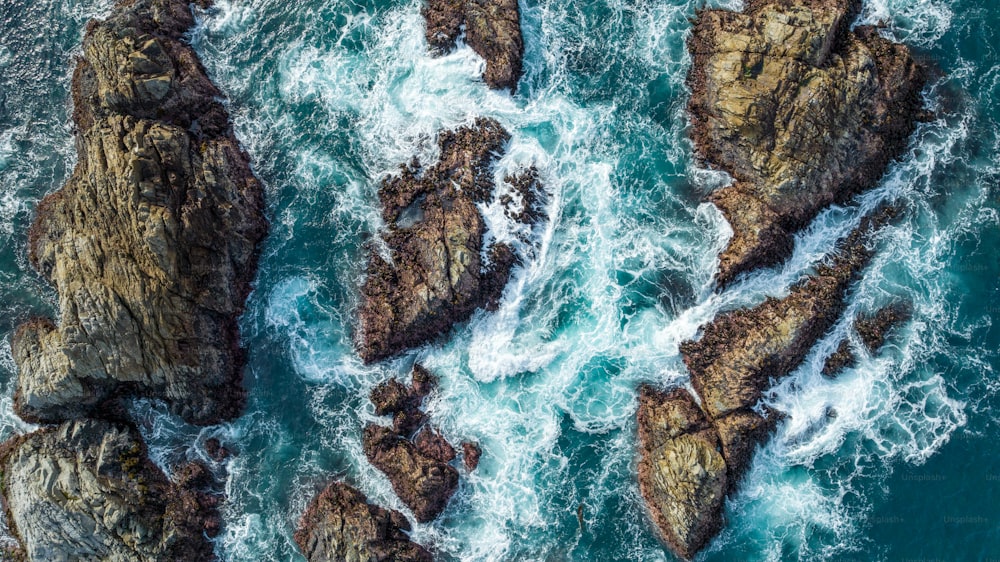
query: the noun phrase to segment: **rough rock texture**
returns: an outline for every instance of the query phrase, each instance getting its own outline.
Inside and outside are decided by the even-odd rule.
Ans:
[[[728,487],[726,464],[717,432],[686,389],[675,389],[666,395],[644,384],[639,391],[638,423],[640,442],[640,458],[638,468],[640,489],[663,539],[675,553],[686,559],[694,556],[723,526],[722,507]]]
[[[237,323],[255,273],[258,244],[266,232],[261,186],[251,173],[248,158],[233,135],[218,91],[208,79],[195,54],[181,37],[194,23],[188,3],[177,0],[137,0],[120,3],[108,21],[90,22],[72,84],[78,163],[65,187],[42,200],[29,234],[30,263],[58,290],[59,325],[43,318],[20,326],[11,345],[20,374],[15,404],[19,414],[28,421],[53,422],[89,415],[103,402],[122,394],[135,394],[164,399],[176,413],[193,423],[208,424],[236,416],[242,407],[241,368],[243,363]]]
[[[427,417],[420,409],[422,400],[431,393],[437,382],[436,377],[417,363],[412,370],[412,386],[408,387],[393,378],[375,387],[370,394],[377,415],[394,415],[392,429],[370,423],[363,433],[363,448],[370,463],[386,475],[400,499],[411,509],[419,522],[426,522],[434,519],[444,508],[457,487],[458,471],[449,464],[457,457],[454,447],[435,429],[425,424]]]
[[[510,88],[513,93],[522,74],[522,63],[524,47],[520,24],[520,14],[517,0],[426,0],[422,12],[426,22],[425,36],[435,54],[445,53],[454,48],[463,26],[465,27],[465,42],[487,62],[483,77],[491,89]]]
[[[343,482],[334,482],[314,499],[302,517],[294,539],[309,562],[431,562],[433,558],[430,553],[421,546],[410,541],[406,534],[411,528],[404,516],[397,511],[390,511],[369,503],[363,494]]]
[[[477,444],[472,442],[462,442],[463,459],[464,465],[469,472],[473,471],[478,467],[482,453],[481,447]]]
[[[680,350],[691,375],[691,383],[702,399],[702,405],[711,418],[719,418],[729,413],[754,407],[773,380],[785,376],[798,366],[818,339],[831,328],[843,311],[845,294],[850,284],[867,264],[873,252],[868,246],[868,236],[876,226],[893,216],[894,209],[886,209],[867,219],[843,241],[834,256],[819,266],[815,273],[793,286],[786,297],[779,299],[770,297],[756,307],[723,313],[703,328],[700,340],[681,343]]]
[[[365,454],[371,464],[385,473],[398,497],[412,510],[418,523],[432,521],[446,506],[458,483],[458,473],[455,468],[440,460],[423,452],[410,441],[400,436],[389,428],[371,424],[364,429],[363,442]]]
[[[357,343],[361,358],[367,362],[377,361],[411,347],[425,343],[448,330],[456,323],[467,320],[477,308],[495,309],[516,259],[513,249],[498,243],[487,249],[488,265],[482,261],[485,224],[476,204],[491,201],[494,195],[493,164],[502,152],[510,136],[497,121],[481,118],[474,125],[444,132],[439,135],[440,161],[431,168],[422,169],[418,162],[402,167],[400,175],[384,180],[379,193],[388,230],[383,237],[391,253],[389,262],[374,247],[370,254],[366,281],[362,289],[363,302],[360,307],[360,331]]]
[[[174,484],[148,459],[144,445],[134,431],[125,426],[89,419],[84,419],[46,428],[8,442],[0,455],[5,505],[11,529],[18,535],[30,560],[62,561],[69,560],[101,560],[119,562],[181,560],[214,560],[212,547],[206,536],[213,536],[220,530],[216,496],[198,490],[206,487],[210,478],[203,466],[196,464],[181,468]]]
[[[912,314],[912,305],[907,302],[897,302],[879,309],[875,314],[868,316],[859,316],[855,319],[854,328],[869,354],[874,354],[883,346],[886,340],[899,325],[909,320]],[[845,368],[853,367],[857,362],[857,358],[847,339],[840,342],[836,351],[827,358],[822,371],[824,375],[832,377],[836,375]]]
[[[694,62],[688,80],[693,94],[689,105],[697,154],[707,163],[731,173],[736,182],[712,194],[710,198],[729,220],[735,234],[720,258],[719,285],[726,285],[742,272],[779,263],[788,257],[792,249],[791,233],[808,223],[821,209],[834,202],[840,202],[878,182],[890,160],[902,151],[921,111],[924,74],[905,46],[891,43],[869,27],[848,28],[860,8],[861,0],[749,0],[742,14],[718,9],[699,12],[689,43]]]
[[[700,406],[686,390],[676,389],[666,395],[645,385],[639,389],[638,429],[640,442],[639,483],[643,497],[666,544],[679,556],[690,559],[722,527],[724,495],[732,491],[747,469],[756,447],[770,435],[780,414],[756,409],[764,391],[776,380],[788,374],[801,363],[812,346],[834,324],[843,311],[846,291],[870,260],[873,252],[867,242],[872,231],[894,215],[895,209],[886,208],[869,217],[843,241],[835,254],[818,267],[816,273],[797,283],[783,299],[769,298],[757,307],[722,313],[704,328],[701,340],[683,342],[681,351],[700,401]]]

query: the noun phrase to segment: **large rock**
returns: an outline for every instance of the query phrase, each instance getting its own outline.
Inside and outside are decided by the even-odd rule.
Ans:
[[[313,500],[302,517],[294,537],[296,542],[309,562],[431,562],[432,555],[421,546],[410,541],[406,533],[410,530],[410,525],[404,516],[397,511],[390,511],[369,503],[362,493],[342,482],[334,482]]]
[[[723,525],[723,505],[726,494],[732,492],[748,468],[756,448],[771,434],[780,414],[758,408],[763,392],[802,363],[807,353],[841,315],[848,287],[870,260],[873,251],[869,244],[872,231],[894,215],[895,209],[886,208],[867,218],[840,244],[836,253],[817,268],[816,272],[795,285],[784,299],[769,298],[756,307],[723,313],[703,328],[701,340],[684,342],[680,348],[701,404],[683,388],[665,394],[646,386],[640,388],[637,418],[640,446],[639,479],[641,493],[665,543],[681,558],[690,558],[702,548]]]
[[[717,281],[724,286],[744,271],[776,264],[787,258],[792,249],[791,233],[808,223],[823,208],[876,184],[890,161],[902,151],[921,111],[924,74],[905,46],[891,43],[869,27],[848,28],[860,7],[860,0],[751,0],[742,13],[719,10],[700,10],[688,45],[694,60],[690,71],[692,135],[698,155],[709,164],[731,173],[736,183],[713,193],[710,198],[729,220],[735,234],[721,257]]]
[[[138,0],[120,3],[109,20],[90,22],[73,80],[74,119],[79,163],[64,187],[41,201],[28,237],[30,262],[58,291],[58,324],[44,318],[27,322],[18,329],[11,345],[20,375],[15,405],[20,416],[35,422],[56,422],[90,414],[102,402],[126,393],[164,399],[172,410],[194,424],[208,424],[236,416],[242,407],[241,370],[243,362],[237,322],[255,274],[258,244],[266,232],[261,186],[250,170],[248,158],[233,135],[220,96],[182,35],[195,23],[188,4],[179,0]]]
[[[427,342],[451,328],[455,323],[467,320],[477,308],[495,309],[516,259],[512,249],[503,243],[485,249],[489,264],[483,261],[485,224],[477,205],[493,200],[495,188],[492,165],[503,151],[509,135],[496,120],[481,118],[474,125],[443,132],[439,135],[440,159],[433,167],[424,170],[416,161],[397,176],[384,180],[379,193],[388,230],[383,237],[391,253],[389,262],[375,248],[371,249],[360,309],[360,332],[357,342],[359,353],[365,362],[377,361],[404,350]],[[507,182],[516,187],[516,178],[508,178]]]
[[[214,560],[212,546],[206,536],[219,532],[217,498],[195,488],[206,485],[207,473],[203,467],[192,465],[179,471],[178,481],[173,483],[148,459],[144,444],[132,429],[107,422],[85,419],[43,429],[8,442],[0,455],[3,495],[11,529],[21,541],[29,559],[37,561],[101,560],[109,562]]]
[[[418,522],[427,522],[433,520],[444,510],[458,483],[458,473],[456,469],[442,460],[432,451],[423,452],[417,445],[388,428],[370,423],[364,430],[363,439],[363,448],[369,462],[386,475],[398,497],[410,508]]]
[[[727,467],[716,430],[686,390],[676,389],[666,394],[644,385],[639,389],[639,407],[637,415],[640,441],[640,458],[638,466],[640,490],[663,539],[676,554],[686,559],[694,556],[723,526],[722,509],[728,487]]]
[[[426,22],[426,39],[435,53],[444,53],[453,49],[464,25],[466,43],[487,62],[483,76],[485,82],[493,89],[510,88],[513,93],[522,74],[522,63],[524,47],[520,23],[520,14],[517,0],[426,0],[422,12]]]

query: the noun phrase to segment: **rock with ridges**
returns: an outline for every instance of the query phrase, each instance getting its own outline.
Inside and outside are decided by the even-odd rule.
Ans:
[[[383,237],[391,252],[391,263],[386,261],[374,247],[370,253],[366,280],[362,288],[363,301],[360,307],[359,353],[365,362],[377,361],[404,350],[427,342],[451,328],[455,323],[467,320],[477,308],[495,310],[516,259],[512,249],[504,244],[495,244],[487,250],[489,265],[482,261],[485,224],[476,204],[492,200],[494,189],[492,166],[510,136],[496,120],[480,118],[475,125],[444,132],[439,136],[440,158],[438,164],[424,170],[417,164],[402,169],[400,175],[384,180],[379,193],[388,230]]]
[[[895,328],[910,319],[912,312],[912,305],[907,302],[899,302],[881,308],[875,314],[868,316],[859,316],[855,319],[854,327],[868,353],[875,354],[882,346]],[[845,339],[840,342],[836,351],[826,359],[822,372],[826,376],[833,377],[846,368],[853,367],[857,362],[857,357],[850,347],[849,341]]]
[[[521,76],[524,47],[520,23],[520,14],[517,0],[426,0],[422,12],[426,22],[426,38],[433,51],[438,54],[447,52],[454,48],[463,26],[465,26],[465,41],[474,51],[486,60],[486,68],[482,77],[492,89],[510,88],[513,93]]]
[[[206,536],[218,533],[220,521],[216,509],[217,498],[197,490],[206,484],[204,467],[190,466],[178,471],[177,483],[173,483],[147,458],[144,444],[132,429],[107,422],[86,419],[46,428],[8,442],[0,455],[5,503],[12,530],[18,535],[30,560],[102,560],[116,562],[179,560],[214,560],[212,547]]]
[[[921,112],[924,73],[905,47],[882,38],[873,28],[860,27],[851,32],[848,27],[860,7],[860,0],[757,0],[748,2],[743,13],[720,10],[701,10],[688,43],[694,61],[688,79],[692,94],[689,106],[696,151],[706,162],[732,174],[736,183],[713,193],[710,198],[729,220],[735,234],[721,257],[717,281],[724,286],[742,272],[779,263],[791,255],[791,233],[808,223],[821,209],[834,202],[841,202],[878,182],[889,162],[903,150]]]
[[[243,362],[237,322],[255,274],[258,244],[266,232],[261,188],[229,126],[227,112],[190,46],[181,37],[194,23],[188,3],[177,0],[138,0],[120,3],[109,20],[90,23],[73,80],[74,120],[77,131],[78,164],[64,187],[41,201],[28,237],[30,262],[58,290],[59,324],[43,319],[23,323],[13,339],[13,354],[20,373],[15,405],[19,415],[30,421],[55,422],[91,414],[102,402],[125,393],[164,399],[174,411],[192,423],[207,424],[234,417],[242,407],[241,370]]]
[[[421,546],[410,541],[406,533],[411,529],[404,516],[397,511],[390,511],[369,503],[363,494],[343,482],[336,482],[331,484],[313,500],[302,517],[294,537],[296,542],[309,562],[432,562],[432,555]]]
[[[675,553],[684,558],[690,558],[720,530],[723,524],[722,507],[728,487],[727,467],[720,449],[719,436],[686,389],[676,389],[666,394],[645,385],[640,388],[638,418],[640,442],[640,458],[638,466],[640,490],[663,539]]]

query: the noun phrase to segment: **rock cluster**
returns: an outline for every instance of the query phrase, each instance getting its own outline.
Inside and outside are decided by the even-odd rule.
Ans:
[[[426,24],[425,36],[433,51],[438,54],[447,52],[454,48],[464,26],[465,41],[474,51],[485,59],[486,63],[483,79],[493,89],[509,88],[513,93],[522,74],[522,63],[524,47],[520,23],[520,14],[517,0],[426,0],[422,11]]]
[[[30,263],[58,290],[59,325],[43,318],[20,326],[11,344],[20,375],[16,399],[17,412],[26,420],[51,423],[89,415],[102,403],[125,393],[164,399],[173,411],[193,423],[208,424],[235,417],[242,407],[241,372],[243,362],[237,322],[255,274],[258,244],[266,232],[261,185],[252,175],[248,158],[234,137],[219,92],[206,75],[194,51],[181,38],[194,22],[188,3],[177,0],[122,1],[109,19],[90,23],[72,84],[79,163],[64,187],[42,200],[29,234]]]
[[[858,335],[862,344],[869,354],[873,354],[879,351],[885,343],[887,339],[898,326],[910,319],[912,312],[911,305],[907,302],[897,302],[881,308],[872,315],[868,316],[859,315],[854,322],[854,328]],[[832,377],[838,374],[841,370],[854,366],[857,362],[857,357],[846,338],[840,342],[836,351],[825,360],[822,373],[827,376]]]
[[[507,131],[493,119],[479,118],[474,125],[440,133],[438,141],[441,159],[432,167],[424,170],[417,161],[402,167],[399,175],[384,180],[379,191],[383,217],[388,227],[383,238],[391,254],[388,260],[374,247],[370,253],[366,280],[361,291],[363,299],[360,308],[359,353],[365,362],[377,361],[409,348],[426,343],[451,328],[455,323],[467,320],[477,308],[495,309],[517,258],[511,246],[496,243],[483,251],[485,224],[477,205],[492,201],[495,190],[492,165],[502,152],[509,138]],[[536,174],[530,169],[522,174],[504,179],[516,193],[520,193],[525,220],[533,219],[539,215],[533,209],[539,198],[523,196],[539,191]]]
[[[415,365],[412,377],[414,383],[408,388],[394,379],[374,388],[370,396],[378,415],[394,415],[392,428],[371,424],[364,429],[363,446],[368,461],[385,474],[399,498],[412,510],[418,523],[431,521],[443,511],[458,485],[458,471],[450,464],[457,456],[454,447],[435,429],[425,424],[426,416],[420,409],[421,401],[432,391],[436,379],[420,365]],[[478,464],[478,455],[471,460],[467,451],[466,462]]]
[[[721,256],[717,282],[724,286],[743,272],[780,263],[791,254],[793,232],[807,224],[821,209],[876,184],[889,162],[903,150],[917,118],[922,115],[923,68],[914,61],[906,47],[881,37],[875,29],[862,26],[850,31],[850,24],[860,8],[861,0],[750,0],[742,13],[720,10],[701,10],[688,43],[694,61],[688,79],[692,94],[689,106],[697,154],[708,164],[731,173],[736,183],[710,194],[711,201],[723,212],[733,229],[733,237]]]
[[[90,419],[83,419],[45,428],[7,443],[0,454],[5,505],[10,521],[30,560],[102,560],[116,562],[215,559],[208,537],[217,534],[220,528],[216,496],[199,490],[211,482],[201,465],[186,466],[173,483],[148,459],[144,444],[136,433],[127,426]]]
[[[814,344],[830,329],[842,313],[847,290],[873,256],[869,238],[875,229],[894,215],[894,209],[887,208],[866,219],[840,245],[837,252],[817,268],[816,272],[794,285],[783,299],[771,298],[752,308],[722,313],[703,328],[700,340],[683,342],[681,352],[700,402],[682,388],[665,394],[647,386],[640,388],[638,423],[640,443],[639,483],[642,494],[665,543],[679,556],[689,559],[722,528],[724,499],[735,486],[747,468],[756,446],[769,435],[779,414],[758,408],[762,395],[774,382],[798,368]]]
[[[59,320],[36,319],[19,326],[11,345],[19,376],[14,408],[26,421],[52,425],[8,441],[0,452],[2,488],[10,529],[19,537],[28,560],[72,560],[143,561],[215,559],[209,538],[221,529],[213,478],[206,467],[195,462],[175,469],[172,481],[150,461],[141,438],[129,423],[120,398],[138,396],[160,399],[190,423],[209,424],[237,416],[242,407],[241,370],[244,363],[237,323],[256,271],[258,245],[266,232],[261,187],[231,129],[221,96],[183,36],[195,24],[189,3],[178,0],[122,0],[106,21],[90,21],[72,81],[78,163],[66,185],[40,202],[29,236],[29,261],[58,291]]]
[[[344,483],[334,482],[314,499],[301,519],[294,538],[309,562],[431,562],[432,556],[426,549],[410,541],[406,534],[410,529],[409,523],[400,512],[387,510],[369,503],[363,494]]]

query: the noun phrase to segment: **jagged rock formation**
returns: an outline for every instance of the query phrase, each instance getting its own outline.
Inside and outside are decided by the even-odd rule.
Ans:
[[[188,3],[176,0],[139,0],[120,2],[110,19],[90,23],[72,83],[78,164],[64,187],[42,200],[28,237],[30,262],[58,290],[59,324],[43,318],[20,326],[11,345],[20,373],[16,402],[18,414],[34,422],[56,422],[88,415],[104,402],[126,393],[164,399],[172,410],[194,424],[209,424],[236,416],[242,407],[241,370],[243,362],[237,323],[256,271],[257,247],[265,233],[262,190],[232,132],[219,90],[208,79],[193,50],[181,37],[195,23]]]
[[[743,272],[780,263],[792,253],[792,233],[807,224],[823,208],[873,186],[883,174],[888,163],[902,151],[921,111],[924,73],[905,46],[889,42],[868,26],[848,29],[861,4],[860,0],[748,0],[742,13],[719,10],[700,10],[688,45],[694,59],[688,80],[692,95],[689,106],[697,154],[709,164],[729,172],[736,182],[711,194],[710,200],[724,213],[735,234],[721,256],[717,282],[724,286]]]
[[[387,510],[369,503],[362,493],[342,482],[334,482],[314,499],[302,517],[294,539],[309,562],[432,562],[432,555],[421,546],[410,541],[406,534],[410,529],[409,523],[400,512]]]
[[[173,483],[147,458],[144,443],[129,427],[96,420],[84,419],[46,428],[8,442],[0,454],[5,505],[12,531],[19,537],[30,560],[101,560],[113,562],[180,560],[214,560],[213,549],[206,536],[214,536],[220,528],[216,497],[200,490],[209,479],[203,466],[193,465],[184,468]]]
[[[838,251],[817,268],[816,272],[794,285],[783,299],[771,298],[752,308],[722,313],[702,329],[700,340],[681,343],[681,352],[691,375],[691,382],[700,399],[699,405],[687,391],[679,388],[665,395],[647,386],[641,387],[637,417],[640,442],[639,487],[664,541],[679,557],[690,558],[721,529],[725,495],[733,490],[747,468],[756,446],[767,438],[780,414],[757,408],[763,393],[776,381],[798,368],[814,344],[831,328],[842,313],[847,289],[868,263],[873,253],[868,239],[873,230],[893,216],[895,209],[887,208],[866,219],[839,246]]]
[[[453,49],[464,25],[465,42],[487,62],[483,78],[490,88],[497,89],[509,88],[514,93],[522,73],[522,63],[524,47],[520,23],[520,14],[517,0],[426,0],[422,10],[426,25],[425,36],[435,54],[445,53]]]
[[[489,264],[482,263],[485,224],[476,204],[492,201],[495,190],[492,165],[503,151],[509,135],[496,120],[479,118],[474,125],[443,132],[439,135],[440,161],[429,169],[422,169],[416,160],[409,166],[402,166],[400,175],[384,180],[379,192],[387,231],[383,237],[392,255],[388,262],[375,248],[371,249],[360,309],[360,332],[357,343],[361,358],[367,362],[380,360],[411,347],[423,344],[451,328],[455,323],[467,320],[477,308],[495,309],[517,258],[509,245],[495,244],[487,250]],[[532,169],[506,180],[510,187],[521,193],[537,191],[537,179]],[[531,207],[535,199],[522,201],[522,207]]]
[[[860,338],[862,344],[869,354],[874,354],[884,345],[886,340],[897,327],[910,319],[912,312],[911,305],[907,302],[897,302],[879,309],[875,314],[868,316],[859,315],[855,320],[854,327]],[[853,367],[857,362],[857,358],[847,339],[840,342],[836,351],[827,358],[822,371],[824,375],[832,377],[845,368]]]
[[[386,475],[399,498],[411,509],[418,522],[432,521],[445,508],[458,483],[458,471],[449,463],[457,457],[454,447],[436,430],[424,424],[426,416],[420,409],[422,400],[430,393],[436,383],[435,377],[419,365],[415,365],[410,388],[393,379],[374,388],[370,396],[378,415],[394,414],[393,428],[370,424],[364,429],[363,448],[370,463]]]

